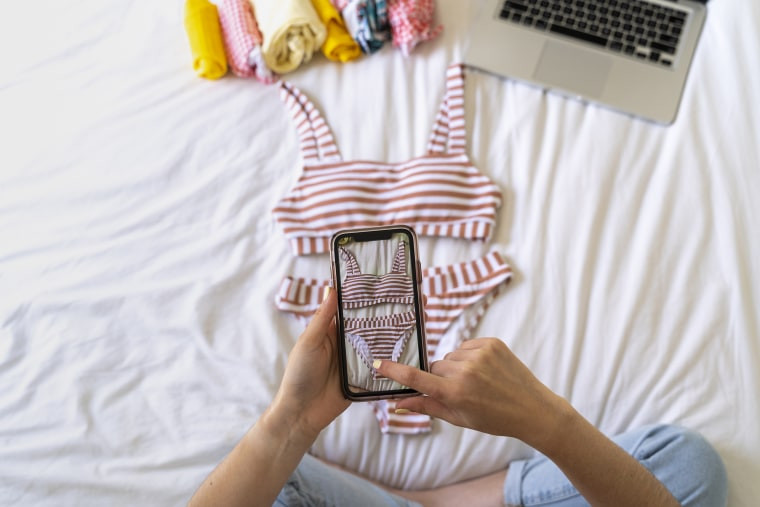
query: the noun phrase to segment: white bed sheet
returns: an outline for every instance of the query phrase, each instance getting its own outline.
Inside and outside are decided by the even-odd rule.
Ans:
[[[294,259],[269,211],[299,176],[296,135],[275,88],[231,77],[213,83],[196,78],[190,68],[180,1],[44,2],[9,4],[0,20],[0,46],[5,47],[0,82],[0,503],[4,505],[180,505],[261,413],[274,393],[301,323],[273,308],[274,293],[283,275],[328,276],[326,258]],[[422,262],[428,265],[468,260],[493,247],[504,253],[516,272],[513,282],[487,313],[477,334],[502,337],[545,383],[564,396],[604,432],[612,433],[659,420],[700,430],[719,451],[729,469],[729,505],[751,506],[760,498],[760,323],[760,3],[713,0],[676,124],[661,127],[473,71],[466,75],[467,148],[475,165],[498,182],[505,196],[494,240],[488,245],[421,239]],[[445,32],[407,58],[391,48],[347,66],[330,63],[320,57],[289,77],[323,110],[344,157],[399,161],[423,152],[442,91],[445,66],[459,58],[477,3],[440,0],[437,11]],[[494,470],[531,451],[517,441],[464,431],[437,420],[433,434],[419,437],[381,436],[368,407],[356,403],[322,435],[313,452],[395,486],[422,487],[445,484]]]

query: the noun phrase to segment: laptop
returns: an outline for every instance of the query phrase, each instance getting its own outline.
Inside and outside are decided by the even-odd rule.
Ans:
[[[463,60],[466,64],[499,75],[508,77],[662,124],[670,124],[675,120],[685,82],[706,15],[706,0],[487,0],[469,32],[470,43]]]

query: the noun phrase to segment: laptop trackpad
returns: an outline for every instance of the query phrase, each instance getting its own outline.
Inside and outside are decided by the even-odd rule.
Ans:
[[[599,97],[604,89],[605,83],[612,64],[611,58],[569,45],[547,40],[534,74],[535,79],[548,85],[553,86],[590,97]]]

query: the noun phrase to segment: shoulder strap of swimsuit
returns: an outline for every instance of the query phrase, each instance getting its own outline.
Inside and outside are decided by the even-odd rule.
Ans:
[[[464,66],[460,64],[452,64],[447,68],[446,77],[446,91],[434,124],[428,145],[428,153],[465,153],[466,143],[465,121],[464,110]]]
[[[283,81],[280,86],[280,97],[288,108],[293,118],[299,136],[300,148],[305,165],[312,165],[321,163],[338,162],[342,160],[329,127],[322,117],[318,110],[302,92],[290,83]]]
[[[361,274],[361,271],[359,267],[355,257],[351,252],[341,246],[339,250],[341,256],[346,263],[347,267],[347,275],[354,275]]]
[[[391,271],[394,273],[406,273],[406,244],[404,241],[400,241],[397,251],[395,255]]]

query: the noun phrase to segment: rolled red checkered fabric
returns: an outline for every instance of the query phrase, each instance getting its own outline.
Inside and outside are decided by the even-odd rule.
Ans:
[[[407,57],[418,43],[435,38],[441,31],[444,26],[440,25],[433,27],[435,0],[388,0],[388,14],[391,27],[392,41],[393,46],[399,48]]]
[[[275,76],[267,67],[260,55],[260,48],[263,39],[256,21],[252,5],[246,0],[220,0],[218,7],[225,48],[230,67],[237,76],[244,77],[254,77],[263,83],[270,83],[276,80]]]

